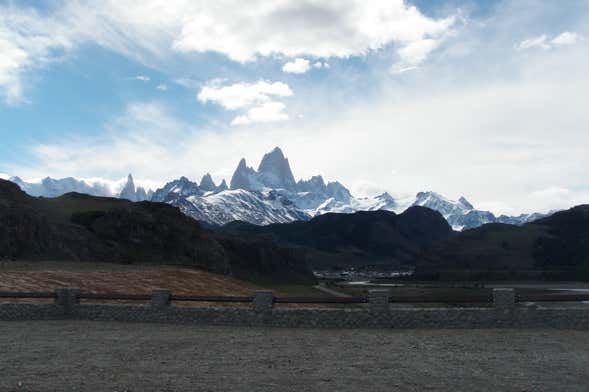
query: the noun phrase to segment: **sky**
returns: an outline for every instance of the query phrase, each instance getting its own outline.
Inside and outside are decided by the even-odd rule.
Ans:
[[[258,1],[216,0],[66,1],[0,0],[0,176],[17,175],[25,179],[72,177],[118,180],[131,173],[141,182],[158,185],[183,175],[196,180],[209,171],[217,182],[229,178],[243,156],[250,166],[257,166],[264,153],[279,145],[288,157],[296,179],[319,175],[342,182],[357,196],[375,195],[385,190],[400,197],[431,189],[453,199],[464,195],[476,208],[509,214],[556,209],[589,202],[589,113],[587,109],[589,78],[589,0],[540,1],[536,0],[344,0],[322,1],[292,0]]]

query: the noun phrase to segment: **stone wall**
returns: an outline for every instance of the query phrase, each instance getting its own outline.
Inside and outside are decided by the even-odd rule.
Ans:
[[[547,328],[567,328],[584,329],[589,328],[589,307],[559,307],[523,306],[515,303],[513,291],[503,289],[495,291],[493,307],[467,308],[396,308],[383,301],[389,296],[383,292],[370,293],[368,308],[328,309],[324,308],[304,309],[274,308],[271,292],[258,292],[251,307],[197,308],[175,306],[170,301],[171,292],[163,290],[154,291],[150,305],[78,304],[75,289],[62,289],[53,304],[0,303],[0,320],[33,320],[66,319],[194,324],[214,325],[305,328]]]

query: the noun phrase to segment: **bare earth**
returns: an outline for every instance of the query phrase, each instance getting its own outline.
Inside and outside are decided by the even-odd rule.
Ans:
[[[0,390],[52,391],[57,390],[114,391],[424,391],[587,391],[589,387],[589,331],[553,330],[351,330],[267,329],[69,321],[0,322]]]

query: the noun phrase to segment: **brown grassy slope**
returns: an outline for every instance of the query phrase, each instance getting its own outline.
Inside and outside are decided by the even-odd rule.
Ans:
[[[176,269],[155,269],[120,271],[65,271],[61,270],[39,271],[0,271],[0,291],[33,292],[45,292],[62,287],[75,287],[86,293],[113,293],[136,294],[148,294],[154,289],[163,288],[172,290],[174,294],[187,295],[226,295],[247,296],[262,288],[253,284],[230,277],[204,271],[180,268]]]

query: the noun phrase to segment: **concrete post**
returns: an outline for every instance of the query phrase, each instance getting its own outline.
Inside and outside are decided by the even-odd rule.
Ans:
[[[55,304],[61,307],[64,314],[69,314],[74,310],[75,305],[79,303],[79,299],[80,289],[76,288],[59,288],[55,290]]]
[[[509,309],[515,307],[515,290],[512,288],[494,288],[493,291],[493,304],[495,308],[502,309]]]
[[[385,313],[389,312],[390,308],[389,303],[390,295],[389,290],[385,289],[373,289],[368,292],[369,309],[371,313]]]
[[[152,291],[151,298],[151,306],[155,308],[165,308],[170,306],[172,294],[171,290],[161,289],[156,289]]]
[[[272,291],[256,291],[254,297],[253,301],[254,311],[260,313],[267,313],[272,311],[274,300],[274,296]]]

